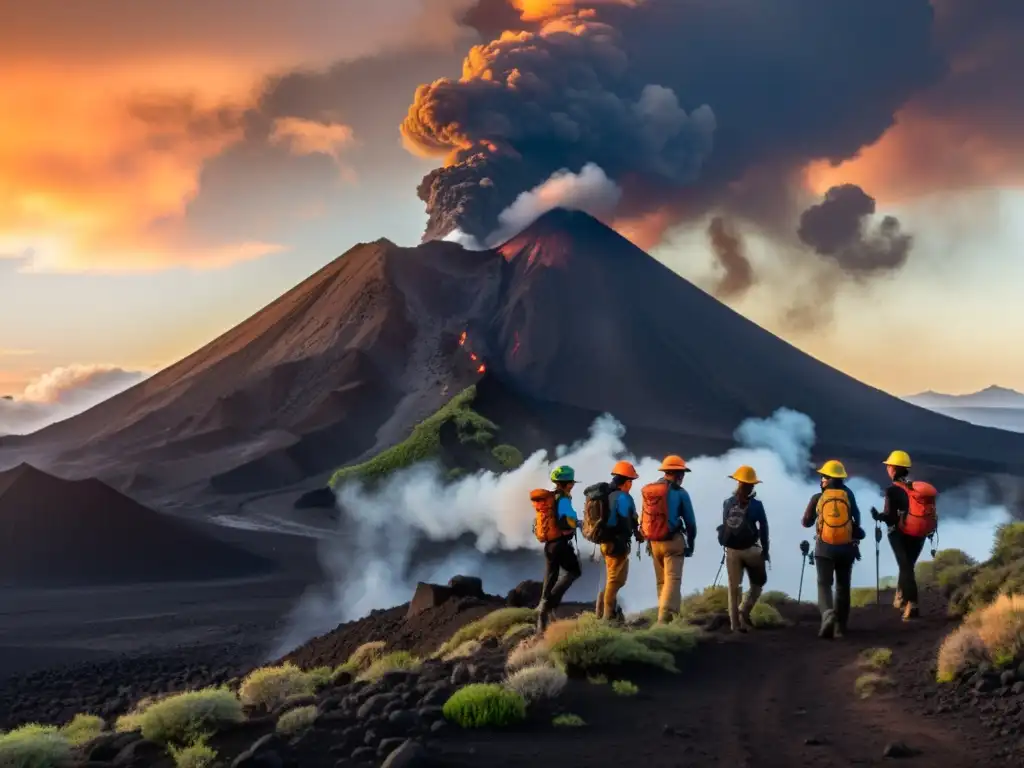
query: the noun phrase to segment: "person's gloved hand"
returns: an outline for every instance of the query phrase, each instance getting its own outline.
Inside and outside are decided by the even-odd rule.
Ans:
[[[881,519],[881,515],[876,508],[871,508],[870,514],[873,520],[878,521]]]
[[[684,553],[684,557],[689,558],[694,554],[694,549],[693,545],[690,545],[685,548]]]
[[[770,563],[771,561],[770,555],[768,551],[764,551],[763,556],[764,562],[766,563]]]

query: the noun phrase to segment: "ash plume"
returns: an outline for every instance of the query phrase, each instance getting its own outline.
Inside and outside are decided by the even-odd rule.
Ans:
[[[801,241],[812,248],[820,255],[830,258],[848,275],[859,277],[898,270],[905,264],[913,243],[913,236],[902,233],[899,221],[894,217],[886,215],[874,230],[869,229],[869,220],[876,210],[876,201],[857,185],[847,184],[829,189],[823,201],[807,209],[800,217],[798,235]]]
[[[531,15],[518,28],[470,51],[460,80],[442,79],[419,88],[402,127],[405,144],[414,151],[444,158],[445,165],[427,175],[418,189],[430,215],[425,239],[440,237],[456,228],[481,239],[496,230],[498,217],[522,192],[533,188],[560,168],[578,171],[589,161],[597,164],[626,191],[616,213],[623,217],[641,217],[667,208],[669,220],[696,219],[716,207],[733,215],[734,183],[769,166],[785,189],[796,171],[817,158],[838,163],[878,140],[893,125],[895,113],[915,94],[942,78],[945,63],[933,44],[933,10],[928,0],[863,0],[696,3],[673,0],[649,0],[639,3],[547,3],[548,16]],[[492,34],[501,13],[491,0],[466,17]],[[744,200],[747,215],[779,214],[779,205]],[[791,226],[797,215],[795,205],[784,207]]]
[[[713,291],[714,295],[722,299],[738,298],[746,293],[754,283],[755,277],[752,266],[747,256],[742,236],[722,216],[716,216],[711,221],[707,229],[707,237],[718,262],[724,271]]]

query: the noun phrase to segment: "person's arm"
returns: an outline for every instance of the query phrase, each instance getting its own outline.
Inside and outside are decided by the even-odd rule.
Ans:
[[[766,560],[769,555],[769,531],[767,517],[763,504],[759,502],[757,508],[757,523],[760,542]]]
[[[687,548],[692,551],[694,547],[697,530],[697,525],[691,499],[688,493],[685,489],[680,489],[680,504],[682,516],[686,531],[687,541]]]
[[[803,515],[802,522],[803,527],[808,528],[812,527],[814,525],[816,517],[816,508],[821,495],[820,492],[812,496],[808,503]]]
[[[851,513],[854,524],[854,543],[857,544],[862,540],[866,538],[866,533],[861,524],[861,514],[854,493],[847,488],[847,493],[850,503]]]
[[[575,511],[572,506],[571,499],[563,496],[559,499],[557,508],[558,520],[560,526],[566,530],[575,530],[577,526],[577,516]]]
[[[627,509],[626,514],[632,536],[639,542],[641,538],[639,528],[639,519],[634,500],[629,493],[624,493],[623,495]]]

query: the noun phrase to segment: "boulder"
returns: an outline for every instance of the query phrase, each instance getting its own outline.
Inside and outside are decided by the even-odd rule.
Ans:
[[[376,756],[376,751],[374,748],[365,746],[354,750],[351,756],[351,761],[358,763],[367,763],[373,761]]]
[[[453,590],[449,587],[419,582],[405,617],[409,619],[442,604],[453,597]]]
[[[506,597],[506,604],[511,607],[525,607],[532,608],[536,607],[539,603],[543,585],[538,581],[527,580],[522,582],[510,591]]]
[[[396,700],[396,695],[389,693],[379,693],[368,698],[358,709],[357,715],[360,720],[364,720],[381,713],[390,702]]]
[[[377,754],[378,758],[387,758],[403,744],[408,739],[399,737],[397,738],[386,738],[381,741],[378,747]]]
[[[163,746],[152,741],[144,739],[140,739],[130,743],[119,752],[112,762],[116,766],[126,768],[132,768],[151,765],[166,755],[166,751]]]
[[[449,580],[448,585],[454,595],[458,597],[474,597],[482,600],[486,598],[483,588],[481,578],[462,575],[456,575]]]
[[[408,739],[388,755],[387,759],[382,763],[382,768],[424,768],[432,763],[426,750],[419,742]]]

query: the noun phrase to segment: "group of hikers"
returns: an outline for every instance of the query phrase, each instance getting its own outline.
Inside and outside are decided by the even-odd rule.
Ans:
[[[581,576],[581,566],[574,542],[577,532],[600,547],[606,566],[606,580],[594,606],[598,618],[619,622],[624,618],[616,597],[627,581],[633,542],[645,545],[653,563],[658,595],[658,623],[667,623],[681,611],[683,562],[694,554],[697,526],[692,501],[682,482],[690,470],[682,457],[670,454],[661,463],[662,478],[641,488],[640,514],[630,491],[639,474],[629,461],[618,461],[611,470],[611,480],[586,487],[582,515],[578,516],[571,501],[576,479],[572,466],[558,466],[550,474],[554,489],[536,489],[529,495],[535,511],[534,534],[544,546],[546,569],[538,612],[538,630],[543,632],[571,585]],[[811,497],[803,513],[802,526],[815,529],[814,562],[817,570],[818,604],[822,617],[818,636],[827,639],[844,637],[850,613],[851,581],[854,563],[861,558],[859,544],[866,536],[855,496],[846,483],[848,475],[842,462],[829,459],[817,470],[822,490]],[[766,583],[770,551],[769,527],[765,507],[755,494],[760,482],[753,467],[741,466],[729,477],[738,484],[723,504],[717,532],[728,580],[728,614],[732,632],[746,632],[752,628],[751,613]],[[918,592],[914,569],[926,540],[937,531],[936,489],[928,483],[910,480],[911,458],[905,451],[895,450],[884,462],[891,483],[885,490],[883,511],[870,510],[876,525],[885,524],[899,570],[895,605],[906,622],[918,617]],[[745,597],[742,589],[744,574],[750,583]]]

